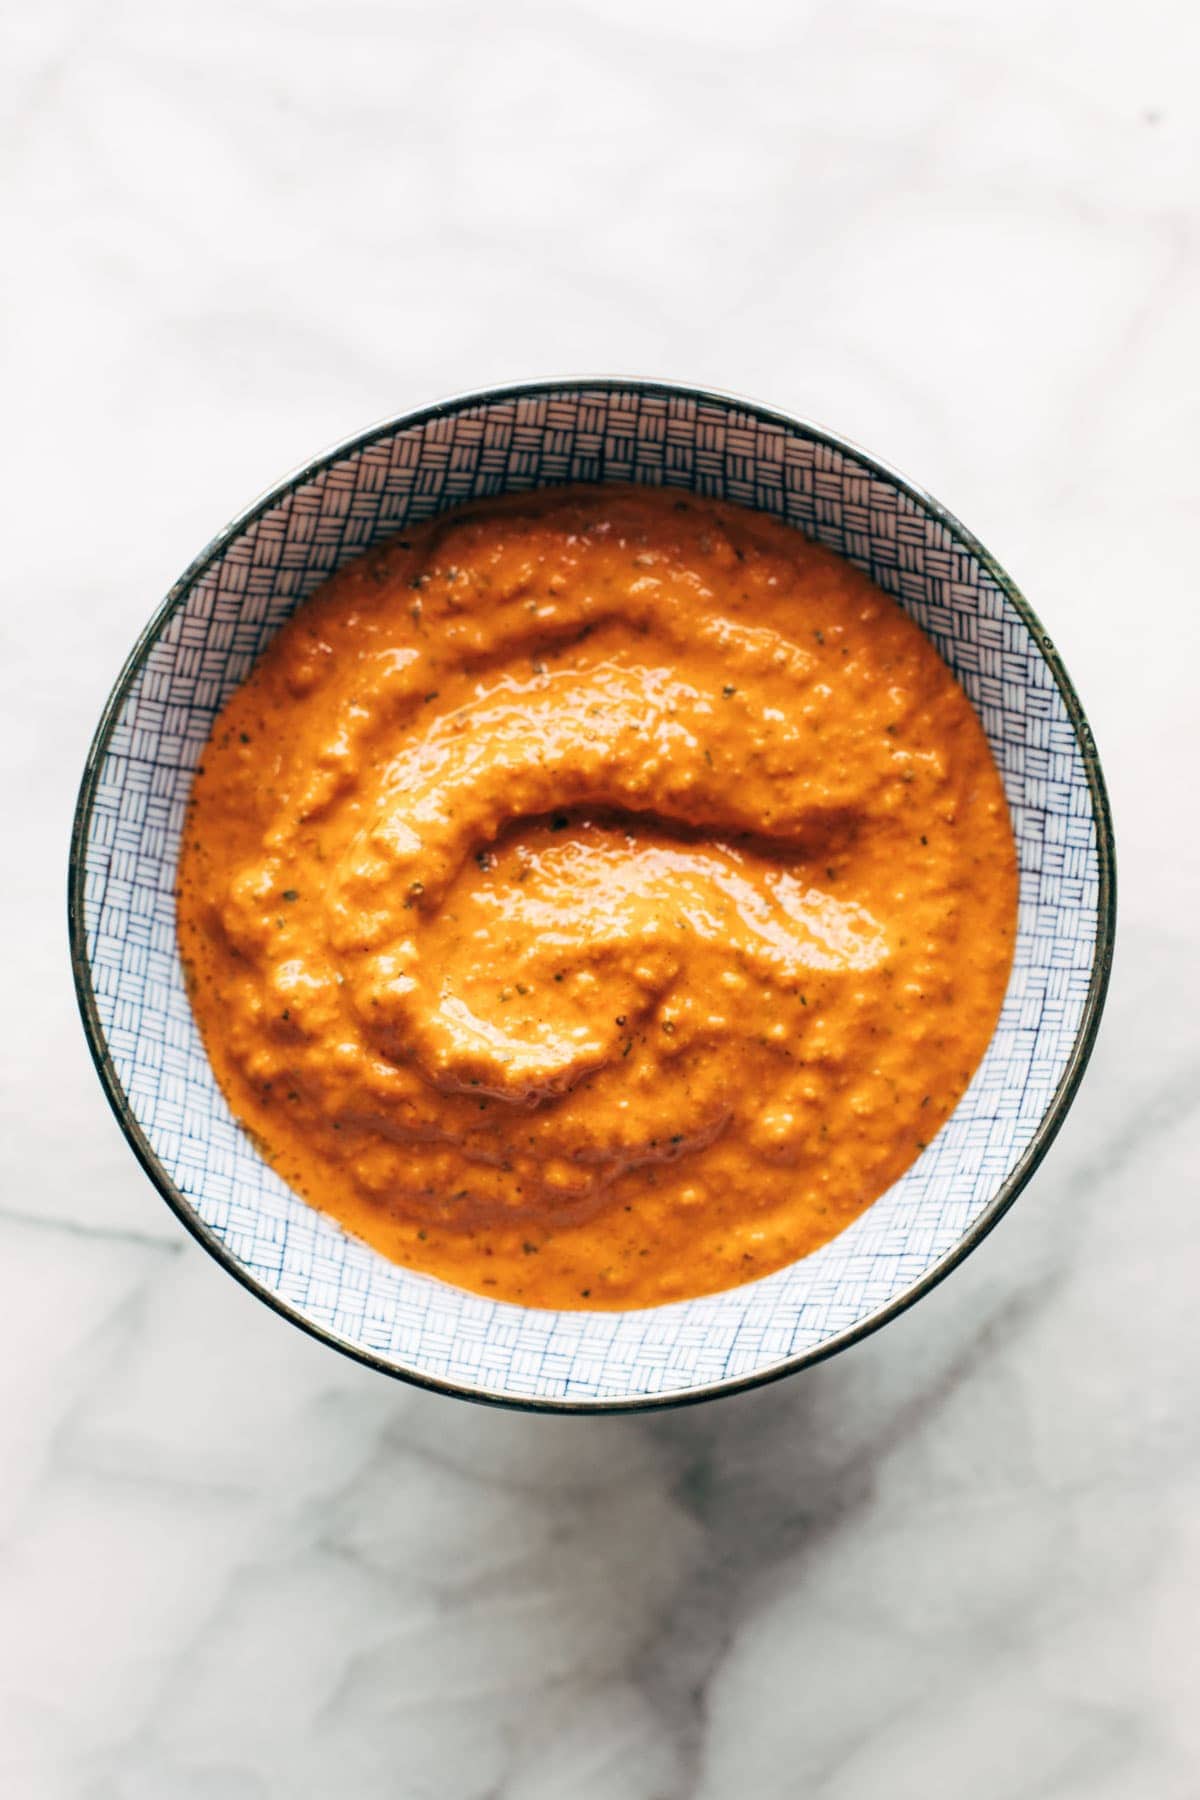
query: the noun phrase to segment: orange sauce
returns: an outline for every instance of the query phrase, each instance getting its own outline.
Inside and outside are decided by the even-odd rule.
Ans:
[[[195,782],[178,883],[178,929],[196,1015],[222,1090],[271,1163],[303,1196],[392,1259],[493,1297],[544,1307],[628,1308],[707,1293],[762,1275],[812,1251],[846,1226],[911,1164],[953,1109],[992,1035],[1011,963],[1016,911],[1016,855],[999,777],[975,713],[932,647],[899,607],[846,562],[764,515],[654,491],[602,488],[511,498],[438,518],[349,564],[295,614],[218,717]]]

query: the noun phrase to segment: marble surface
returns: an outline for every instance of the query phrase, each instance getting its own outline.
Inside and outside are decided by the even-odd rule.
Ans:
[[[1193,93],[1200,25],[1190,0],[1004,0],[502,4],[372,0],[47,0],[5,13],[3,374],[6,517],[0,732],[7,784],[0,1062],[0,1793],[18,1800],[792,1800],[1191,1800],[1200,1790],[1195,1618],[1200,1559],[1196,1302],[1200,1081],[1195,725],[1200,141]],[[299,458],[384,413],[486,381],[588,369],[660,374],[736,388],[833,424],[931,486],[1010,566],[1059,642],[1091,715],[1114,793],[1123,913],[1111,1003],[1090,1076],[1056,1149],[1015,1211],[951,1281],[863,1347],[776,1388],[655,1419],[561,1420],[498,1414],[409,1391],[341,1361],[265,1312],[188,1240],[138,1171],[104,1105],[75,1019],[62,918],[67,831],[84,750],[115,669],[159,595],[222,520]]]

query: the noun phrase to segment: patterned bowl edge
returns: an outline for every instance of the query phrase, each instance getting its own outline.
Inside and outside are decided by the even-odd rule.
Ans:
[[[140,633],[110,691],[88,750],[73,818],[67,882],[69,948],[73,978],[88,1049],[115,1118],[142,1168],[186,1229],[227,1272],[268,1307],[308,1335],[367,1367],[430,1391],[517,1411],[552,1413],[646,1412],[698,1403],[763,1386],[827,1359],[875,1332],[931,1291],[981,1243],[1031,1180],[1058,1134],[1094,1050],[1111,974],[1116,926],[1115,844],[1110,804],[1093,733],[1057,648],[1022,592],[995,558],[955,515],[902,473],[851,440],[799,416],[725,390],[639,377],[578,375],[543,378],[464,392],[379,422],[336,443],[291,470],[224,526],[185,569]],[[464,410],[574,388],[596,388],[684,398],[734,407],[848,455],[902,492],[951,532],[980,563],[1022,619],[1046,661],[1065,705],[1085,765],[1097,836],[1099,883],[1096,945],[1083,1013],[1067,1065],[1026,1151],[992,1200],[954,1247],[899,1294],[820,1344],[758,1371],[660,1394],[596,1399],[520,1396],[434,1378],[418,1369],[401,1367],[313,1321],[258,1280],[200,1217],[167,1173],[135,1119],[112,1060],[99,1016],[86,948],[84,905],[84,850],[98,776],[121,708],[148,651],[200,576],[258,517],[326,467],[383,438]]]

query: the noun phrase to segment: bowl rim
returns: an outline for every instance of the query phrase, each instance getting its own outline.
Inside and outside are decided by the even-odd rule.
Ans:
[[[720,388],[656,378],[576,375],[532,379],[468,390],[378,421],[300,463],[230,520],[184,569],[139,634],[109,692],[86,757],[72,824],[68,872],[68,932],[75,991],[90,1055],[116,1120],[142,1168],[186,1229],[227,1272],[268,1307],[310,1336],[367,1367],[432,1392],[524,1412],[592,1414],[646,1412],[693,1404],[763,1386],[816,1364],[863,1340],[915,1304],[977,1248],[1027,1185],[1062,1127],[1094,1048],[1111,975],[1116,921],[1115,839],[1108,795],[1092,730],[1061,657],[1032,607],[1007,572],[951,511],[894,467],[851,440],[810,420]],[[1096,832],[1098,861],[1097,935],[1083,1012],[1064,1072],[1022,1157],[979,1216],[950,1250],[890,1300],[816,1346],[752,1372],[658,1394],[587,1398],[523,1395],[441,1378],[396,1362],[318,1323],[252,1273],[204,1220],[170,1177],[136,1119],[114,1065],[98,1010],[86,942],[84,857],[99,777],[121,711],[147,655],[196,583],[227,547],[264,513],[333,464],[383,438],[482,406],[582,389],[693,400],[744,412],[846,455],[905,494],[972,553],[1026,625],[1059,688],[1084,763]]]

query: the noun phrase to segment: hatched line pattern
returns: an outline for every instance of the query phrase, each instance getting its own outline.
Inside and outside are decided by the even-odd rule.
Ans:
[[[734,404],[596,386],[468,406],[350,451],[255,519],[199,578],[149,651],[121,712],[98,778],[85,848],[85,930],[99,1017],[132,1112],[165,1169],[202,1219],[256,1279],[316,1325],[406,1371],[519,1399],[651,1397],[758,1372],[818,1346],[888,1303],[955,1247],[1025,1152],[1067,1066],[1085,1007],[1098,931],[1098,835],[1082,753],[1060,693],[1031,633],[975,556],[915,500],[841,450]],[[672,486],[770,511],[857,563],[917,620],[959,678],[982,719],[1006,785],[1022,865],[1019,930],[1013,975],[995,1038],[965,1098],[918,1162],[840,1237],[806,1260],[740,1290],[645,1312],[606,1314],[533,1312],[482,1299],[389,1264],[301,1202],[257,1157],[216,1088],[189,1009],[176,945],[173,891],[178,844],[190,782],[215,714],[279,625],[340,563],[405,525],[474,497],[573,481],[633,481]]]

